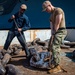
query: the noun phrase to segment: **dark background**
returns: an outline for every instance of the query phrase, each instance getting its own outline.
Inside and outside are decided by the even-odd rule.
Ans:
[[[47,12],[42,12],[42,5],[43,1],[46,1],[44,0],[20,0],[22,1],[18,0],[0,0],[0,30],[3,29],[1,30],[6,30],[11,28],[12,24],[13,23],[8,23],[8,19],[12,16],[11,15],[18,11],[21,4],[24,3],[26,4],[28,8],[26,12],[26,14],[29,18],[31,23],[31,29],[49,29],[50,27],[49,20],[50,14],[46,13]],[[50,0],[52,4],[56,7],[60,7],[64,10],[65,14],[66,24],[67,28],[72,29],[70,28],[75,28],[75,1],[73,0],[67,0],[69,1],[65,0]]]

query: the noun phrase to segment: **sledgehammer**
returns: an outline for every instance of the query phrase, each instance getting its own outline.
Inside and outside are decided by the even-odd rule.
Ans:
[[[26,44],[25,40],[22,34],[20,33],[22,32],[19,32],[25,44]],[[14,18],[14,22],[18,30],[18,28],[19,28]]]
[[[25,44],[26,45],[26,41],[25,40],[21,32],[19,32]],[[14,18],[13,20],[18,30],[18,28],[19,28],[16,21],[15,20]],[[27,50],[26,53],[27,55]],[[27,47],[28,50],[28,47],[26,46]],[[28,54],[29,54],[29,53],[28,52]]]

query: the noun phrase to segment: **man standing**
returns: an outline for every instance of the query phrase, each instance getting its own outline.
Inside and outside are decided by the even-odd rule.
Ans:
[[[16,36],[18,40],[23,47],[26,53],[26,57],[29,57],[30,55],[28,49],[26,45],[26,42],[23,31],[25,31],[29,29],[30,27],[30,23],[28,17],[23,13],[26,11],[27,7],[25,4],[23,4],[20,6],[20,10],[18,12],[11,16],[11,17],[8,21],[8,22],[12,22],[13,20],[13,25],[9,31],[8,34],[4,47],[5,50],[7,50],[11,42],[15,36]]]
[[[60,66],[59,67],[60,61],[60,46],[65,37],[66,37],[67,33],[65,23],[65,17],[64,12],[61,8],[57,7],[54,7],[51,3],[50,1],[44,1],[42,5],[43,11],[45,11],[49,13],[51,13],[50,19],[51,33],[51,38],[50,38],[48,51],[50,51],[51,49],[52,53],[52,57],[50,61],[50,67],[51,69],[47,72],[50,73],[55,73],[63,71],[62,70]]]

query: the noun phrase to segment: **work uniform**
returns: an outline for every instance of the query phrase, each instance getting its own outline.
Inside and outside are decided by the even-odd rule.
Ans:
[[[59,28],[55,33],[54,35],[53,33],[54,37],[52,44],[52,52],[53,58],[52,63],[56,64],[54,65],[59,65],[60,61],[60,46],[67,34],[65,23],[65,18],[63,10],[60,8],[55,8],[50,17],[50,21],[51,21],[53,27],[54,27],[55,21],[57,15],[62,14],[62,18],[61,22],[59,26]]]
[[[4,49],[7,50],[12,40],[13,40],[14,37],[16,36],[21,45],[22,45],[26,53],[26,56],[29,56],[29,52],[27,46],[26,46],[26,40],[24,36],[24,34],[23,31],[25,31],[29,29],[31,25],[30,24],[28,17],[24,13],[23,14],[19,15],[19,12],[16,13],[16,14],[13,15],[15,16],[15,22],[13,20],[9,19],[8,22],[12,22],[13,21],[13,24],[9,32],[8,32],[8,36],[7,36],[6,42],[5,42]],[[19,32],[17,29],[16,25],[15,25],[15,22],[16,22],[17,25],[18,26],[18,28],[22,28],[21,34]],[[22,34],[22,35],[21,35]]]

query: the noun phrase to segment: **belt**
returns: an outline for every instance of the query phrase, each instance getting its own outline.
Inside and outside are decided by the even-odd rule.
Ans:
[[[62,30],[67,28],[62,27],[57,30]]]

